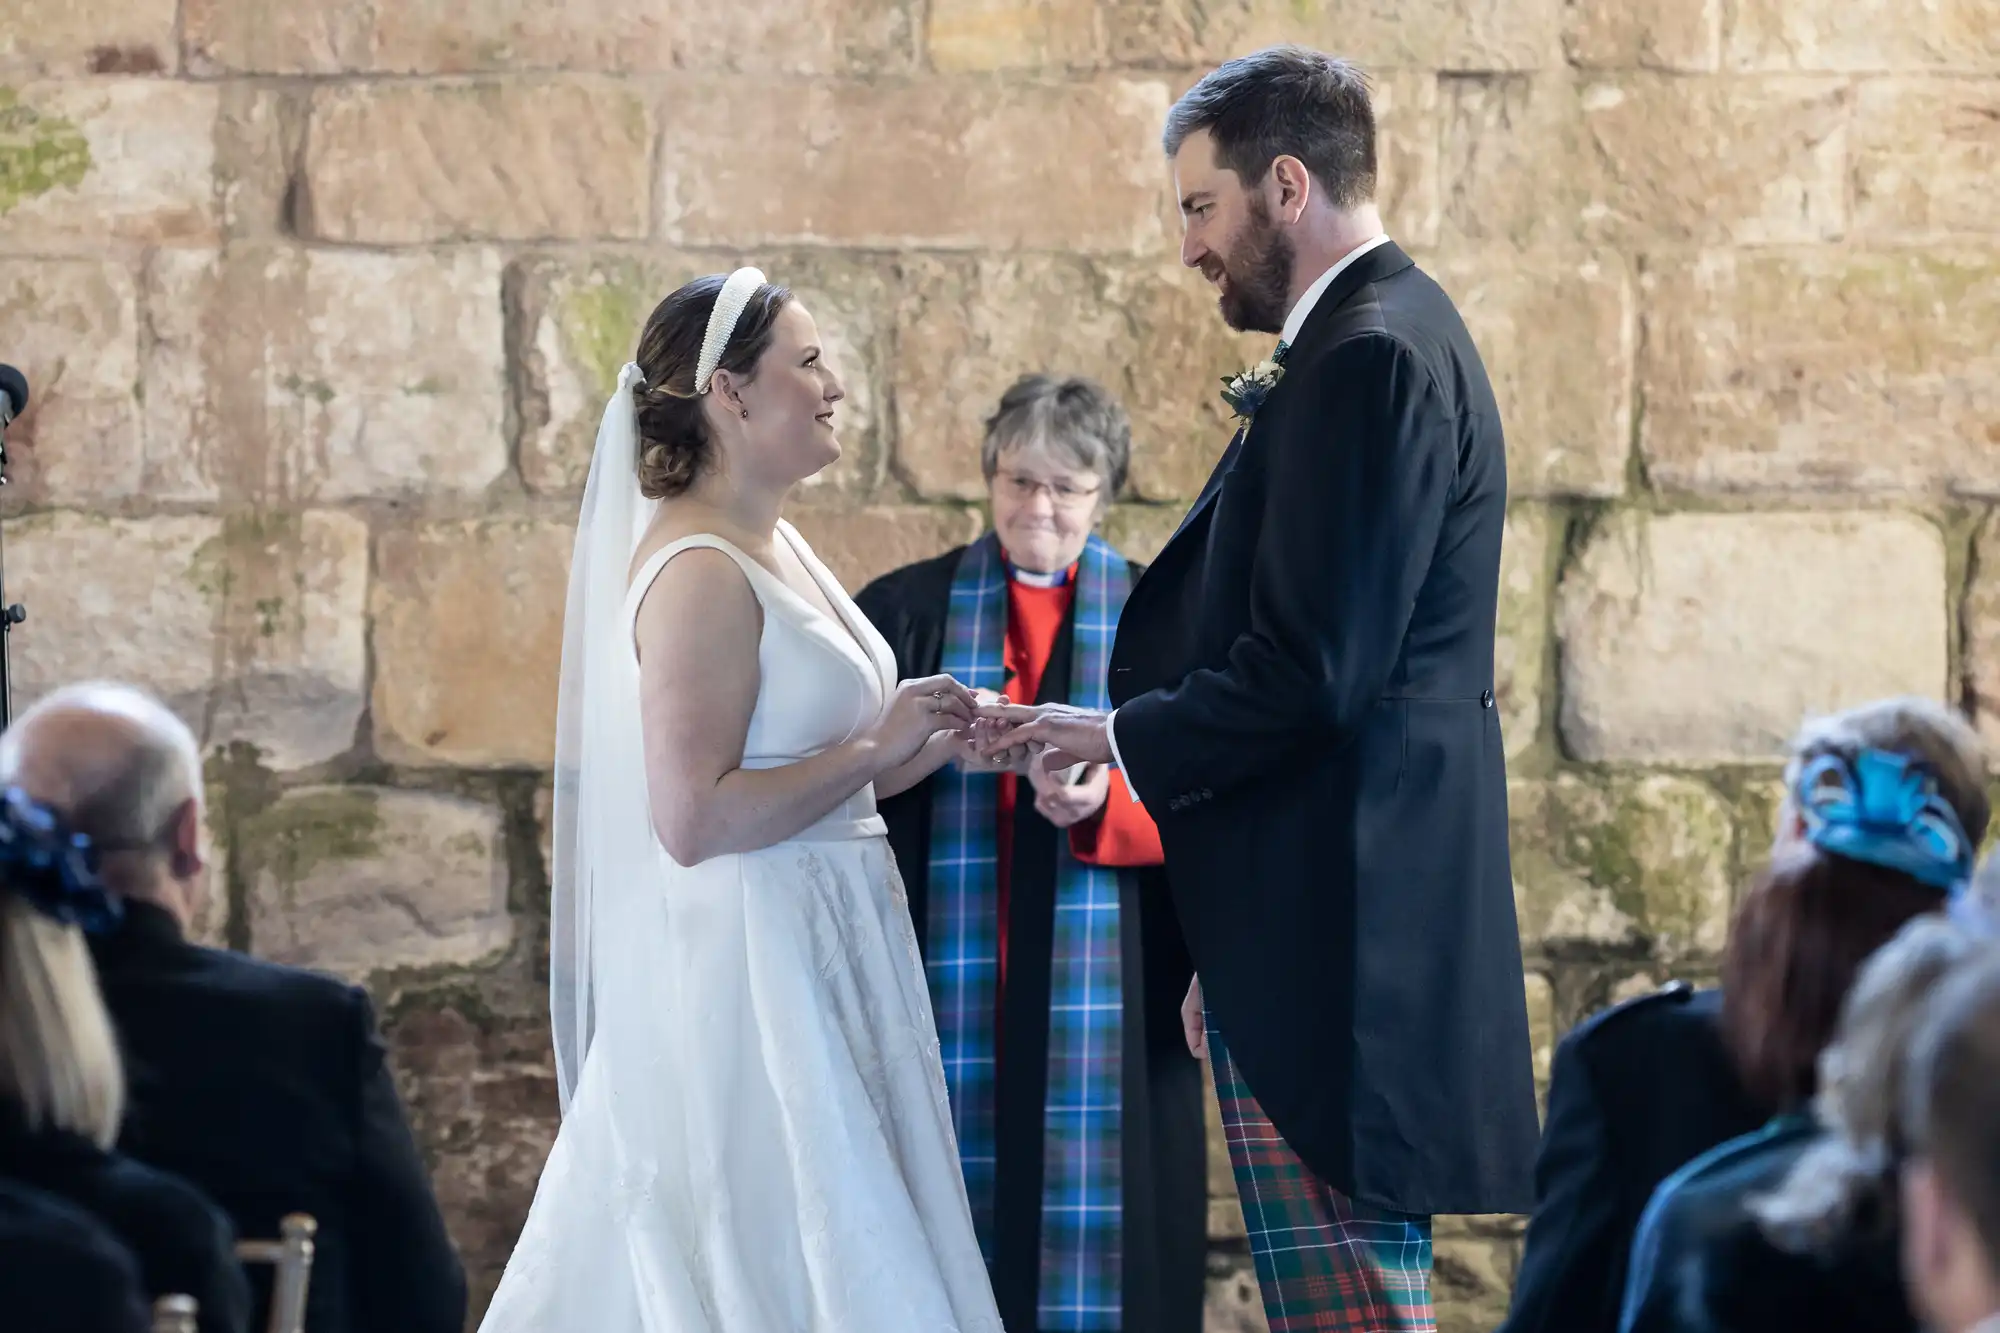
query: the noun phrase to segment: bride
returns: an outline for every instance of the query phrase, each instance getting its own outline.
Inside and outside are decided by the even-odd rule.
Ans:
[[[960,1175],[934,1024],[907,906],[874,801],[920,781],[963,750],[974,698],[948,676],[897,683],[889,648],[779,512],[789,490],[839,457],[833,414],[843,395],[806,309],[752,268],[688,283],[654,310],[603,418],[585,492],[568,595],[558,720],[550,989],[563,1120],[522,1236],[481,1326],[489,1333],[992,1333],[1000,1328]]]

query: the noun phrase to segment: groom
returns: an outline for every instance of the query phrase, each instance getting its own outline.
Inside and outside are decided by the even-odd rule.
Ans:
[[[1171,109],[1164,135],[1184,219],[1183,262],[1204,272],[1231,327],[1279,335],[1273,361],[1230,385],[1241,426],[1186,519],[1129,596],[1110,661],[1110,715],[1060,706],[989,708],[989,752],[1048,747],[1045,765],[1115,761],[1159,825],[1174,902],[1199,972],[1185,1012],[1190,1046],[1209,1054],[1272,1330],[1430,1330],[1430,1215],[1527,1211],[1537,1124],[1509,860],[1502,738],[1492,692],[1498,571],[1506,496],[1502,427],[1483,365],[1452,302],[1383,232],[1374,202],[1377,136],[1366,82],[1353,66],[1317,52],[1282,46],[1233,61],[1209,74]]]

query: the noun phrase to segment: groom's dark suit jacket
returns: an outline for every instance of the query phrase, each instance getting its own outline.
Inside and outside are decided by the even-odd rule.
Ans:
[[[1290,349],[1281,381],[1223,458],[1185,522],[1135,588],[1122,616],[1110,669],[1116,740],[1130,780],[1161,828],[1171,888],[1215,1023],[1259,1103],[1306,1164],[1335,1189],[1376,1205],[1418,1214],[1527,1211],[1537,1130],[1520,952],[1511,881],[1502,739],[1493,693],[1496,599],[1506,492],[1502,428],[1482,361],[1450,299],[1393,244],[1357,259],[1326,289]]]

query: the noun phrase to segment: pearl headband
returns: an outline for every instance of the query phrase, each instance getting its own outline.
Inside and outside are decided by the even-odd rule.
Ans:
[[[740,317],[752,296],[766,283],[765,275],[753,266],[736,269],[728,276],[711,310],[698,360],[695,387],[697,394],[709,393],[712,377],[732,336]]]

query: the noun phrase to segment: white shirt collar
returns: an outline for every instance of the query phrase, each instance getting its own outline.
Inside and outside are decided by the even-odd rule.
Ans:
[[[1292,309],[1285,320],[1280,341],[1289,344],[1295,341],[1319,299],[1338,276],[1361,257],[1389,242],[1390,238],[1386,234],[1376,236],[1351,250],[1328,269],[1309,287]]]
[[[1975,1324],[1966,1333],[2000,1333],[2000,1312],[1996,1312]]]

